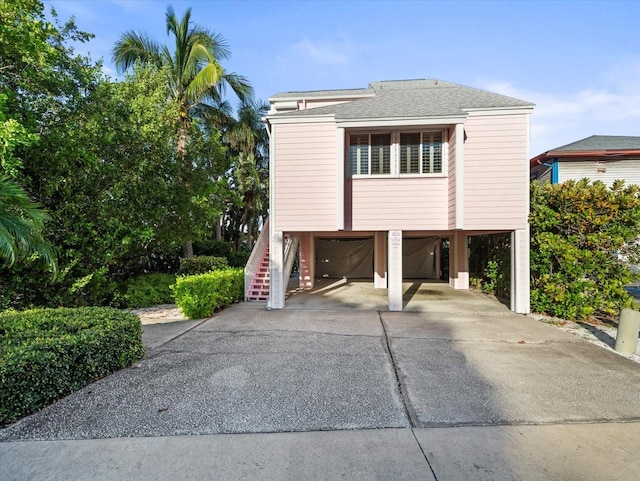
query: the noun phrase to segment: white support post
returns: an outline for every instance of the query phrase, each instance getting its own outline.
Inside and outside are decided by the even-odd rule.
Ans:
[[[469,290],[469,265],[467,241],[467,236],[461,231],[455,231],[450,241],[450,285],[453,289],[460,290]]]
[[[386,237],[385,232],[375,232],[374,237],[374,288],[387,288],[387,260]]]
[[[402,230],[391,230],[388,234],[388,305],[389,311],[403,311],[403,287],[402,283],[403,279],[402,266]]]
[[[285,302],[285,292],[286,288],[284,276],[284,237],[283,232],[272,230],[270,240],[269,252],[270,256],[270,283],[269,302],[268,307],[272,309],[280,309],[284,308]]]
[[[525,229],[514,230],[511,235],[511,310],[523,314],[530,313],[530,254],[529,249],[530,235],[528,224]]]

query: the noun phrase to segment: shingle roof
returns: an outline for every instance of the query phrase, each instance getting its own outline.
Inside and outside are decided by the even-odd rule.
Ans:
[[[640,137],[634,136],[613,136],[593,135],[586,138],[554,149],[550,149],[550,151],[587,151],[610,150],[635,150],[640,149]]]
[[[278,93],[269,98],[269,100],[283,100],[290,99],[311,98],[357,96],[365,96],[374,94],[371,89],[342,89],[338,90],[327,90],[305,91],[295,91]]]
[[[532,107],[532,103],[478,89],[451,83],[436,79],[389,81],[371,82],[366,92],[373,92],[376,96],[333,105],[283,113],[278,115],[308,116],[334,114],[336,120],[384,118],[411,118],[465,115],[468,109],[523,107]],[[325,96],[332,91],[322,91]],[[284,94],[276,94],[275,99]],[[307,94],[305,91],[298,94]]]

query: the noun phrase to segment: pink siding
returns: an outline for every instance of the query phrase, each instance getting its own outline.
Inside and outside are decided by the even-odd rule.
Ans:
[[[336,222],[337,168],[336,164],[337,154],[337,129],[334,123],[299,123],[295,124],[275,124],[272,135],[275,149],[274,160],[271,167],[274,171],[274,189],[275,204],[272,210],[272,220],[277,231],[335,230]]]
[[[447,187],[448,191],[448,199],[447,203],[448,213],[448,229],[455,229],[455,200],[456,190],[455,181],[456,177],[455,173],[456,159],[456,130],[454,125],[453,127],[449,129],[449,138],[448,147],[449,151],[448,168],[448,183]]]
[[[528,126],[526,115],[470,116],[465,123],[466,140],[464,146],[464,230],[485,229],[517,229],[524,228],[527,222],[528,210],[528,190],[529,166],[527,156]]]
[[[373,230],[384,231],[392,229],[415,230],[447,229],[447,178],[377,178],[375,179],[347,179],[345,187],[345,229],[358,230]]]

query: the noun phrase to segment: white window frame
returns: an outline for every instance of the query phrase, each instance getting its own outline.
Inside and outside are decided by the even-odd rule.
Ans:
[[[448,132],[448,128],[430,128],[426,129],[366,130],[348,132],[347,137],[345,157],[346,169],[347,177],[355,179],[366,178],[398,178],[429,177],[442,178],[447,177],[449,144]],[[390,134],[390,174],[371,173],[371,135]],[[420,133],[419,156],[419,173],[400,173],[400,167],[401,151],[400,138],[401,134],[415,134]],[[423,144],[424,134],[430,134],[435,132],[441,133],[442,145],[442,172],[423,172]],[[368,136],[369,144],[369,155],[368,160],[370,173],[366,174],[355,173],[351,172],[351,160],[350,156],[351,136]],[[357,170],[360,170],[360,163],[358,158],[356,164]]]

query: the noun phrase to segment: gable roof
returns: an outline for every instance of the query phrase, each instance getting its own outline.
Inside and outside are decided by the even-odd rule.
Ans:
[[[638,157],[640,160],[640,137],[636,136],[616,136],[594,135],[575,142],[558,147],[545,152],[531,159],[530,164],[530,168],[540,164],[545,160],[553,158],[583,158],[602,159],[615,157],[619,158]]]
[[[339,92],[352,92],[356,95],[367,95],[367,97],[333,105],[286,112],[274,114],[273,116],[299,116],[334,115],[336,120],[385,118],[412,118],[457,116],[466,115],[469,110],[526,107],[534,107],[532,103],[479,89],[464,86],[436,79],[387,81],[371,82],[368,89],[332,91],[299,92],[279,93],[269,99],[280,100],[306,98],[310,96],[339,98]]]
[[[640,149],[640,137],[630,136],[615,136],[593,135],[586,138],[551,150],[555,152],[574,151],[613,150],[619,151],[622,150],[635,150]]]

